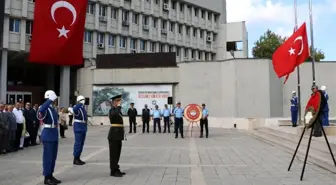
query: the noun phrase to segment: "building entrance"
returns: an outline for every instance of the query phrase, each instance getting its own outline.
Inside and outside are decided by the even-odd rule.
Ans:
[[[15,104],[16,102],[20,102],[24,103],[24,104],[28,102],[32,102],[32,94],[31,92],[17,91],[13,91],[11,92],[7,92],[6,99],[7,99],[6,104]]]

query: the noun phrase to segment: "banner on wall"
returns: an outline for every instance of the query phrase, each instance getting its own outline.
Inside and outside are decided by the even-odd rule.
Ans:
[[[130,106],[130,103],[134,102],[134,106],[137,110],[139,115],[141,115],[143,109],[145,104],[147,104],[149,109],[154,109],[155,105],[159,105],[159,109],[163,109],[164,105],[167,104],[167,98],[172,96],[172,85],[125,85],[121,86],[93,86],[92,107],[93,112],[93,116],[106,116],[111,108],[109,98],[117,94],[122,94],[123,103],[122,104],[122,114],[127,116],[127,111]]]

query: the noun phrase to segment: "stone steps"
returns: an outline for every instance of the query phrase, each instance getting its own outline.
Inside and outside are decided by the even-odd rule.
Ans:
[[[279,146],[285,149],[289,153],[293,154],[296,148],[300,136],[292,134],[282,132],[269,128],[258,128],[251,132],[254,137],[265,142],[275,146]],[[312,141],[307,162],[310,162],[320,167],[336,173],[336,169],[335,165],[334,165],[327,146],[325,142],[313,140]],[[308,142],[308,138],[305,136],[302,140],[301,144],[297,153],[297,158],[303,162],[306,152]],[[335,156],[336,149],[336,145],[331,145],[332,148]],[[289,166],[290,161],[288,161]]]

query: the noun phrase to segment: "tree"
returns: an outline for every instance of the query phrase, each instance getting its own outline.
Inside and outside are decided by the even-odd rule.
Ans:
[[[272,59],[273,54],[276,50],[287,38],[276,34],[270,30],[269,29],[254,43],[255,45],[252,50],[252,54],[254,58]],[[315,57],[315,61],[320,61],[324,59],[325,58],[324,53],[324,52],[316,48],[314,49]],[[307,61],[312,61],[312,57],[308,57]],[[310,50],[312,51],[312,49],[310,46]]]

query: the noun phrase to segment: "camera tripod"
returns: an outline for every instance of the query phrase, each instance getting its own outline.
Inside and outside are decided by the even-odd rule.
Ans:
[[[303,167],[300,178],[300,181],[302,181],[306,165],[307,160],[311,142],[314,129],[316,123],[314,123],[311,128],[311,130],[308,142],[307,150],[305,156]],[[322,123],[322,121],[320,121],[321,131],[322,129],[323,135],[324,137],[326,142],[331,156],[335,166],[336,168],[336,162],[332,151],[328,140],[324,129]],[[303,137],[306,130],[306,126],[302,132],[301,136],[295,151],[291,160],[290,164],[288,168],[288,170],[289,172],[291,167],[298,150],[299,147],[301,143]]]

